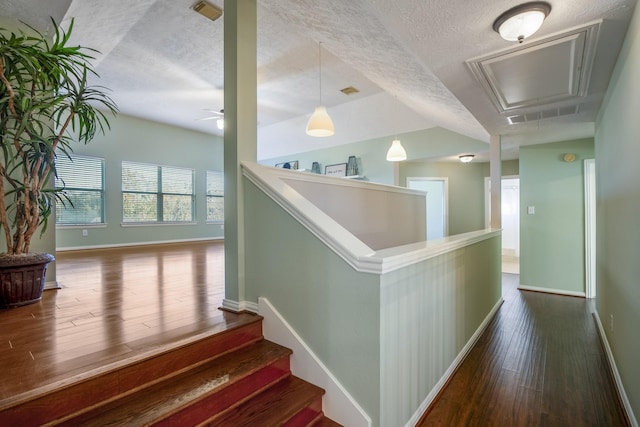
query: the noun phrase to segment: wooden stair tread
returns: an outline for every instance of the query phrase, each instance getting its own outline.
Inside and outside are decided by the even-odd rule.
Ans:
[[[324,390],[303,380],[293,376],[289,376],[259,394],[219,416],[209,420],[208,426],[225,427],[260,426],[272,426],[283,425],[303,409],[322,397]],[[316,413],[321,414],[321,410]]]
[[[241,313],[239,314],[222,311],[218,315],[199,325],[179,328],[165,332],[163,338],[156,334],[150,337],[139,339],[122,346],[117,346],[123,350],[118,352],[111,349],[96,360],[95,354],[87,355],[51,365],[44,368],[34,364],[33,372],[26,370],[22,373],[23,379],[8,387],[4,387],[5,396],[0,396],[0,410],[4,410],[47,395],[54,390],[85,381],[112,371],[116,371],[122,367],[147,358],[174,351],[177,343],[181,346],[188,346],[195,342],[251,325],[262,320],[260,316]],[[25,365],[19,361],[7,360],[9,367]],[[45,362],[38,360],[41,364]]]
[[[261,340],[208,361],[200,366],[140,390],[137,392],[71,419],[72,423],[87,426],[111,426],[146,425],[165,418],[177,412],[182,408],[216,393],[225,393],[225,389],[239,381],[278,361],[285,360],[273,375],[282,377],[288,374],[288,360],[291,350],[265,340]],[[260,386],[256,380],[256,387]]]
[[[325,416],[323,416],[320,420],[313,425],[313,427],[343,427],[342,425],[330,419]]]

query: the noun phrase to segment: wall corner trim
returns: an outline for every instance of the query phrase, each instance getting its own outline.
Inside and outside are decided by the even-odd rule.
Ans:
[[[631,404],[625,391],[623,383],[621,378],[610,346],[607,339],[605,331],[598,313],[596,310],[593,314],[596,324],[599,336],[607,357],[609,368],[614,378],[616,388],[628,419],[632,427],[639,427],[638,421],[635,417]]]
[[[245,312],[258,313],[258,304],[248,301],[243,301],[237,302],[239,301],[230,300],[225,298],[222,303],[222,308],[234,312]]]

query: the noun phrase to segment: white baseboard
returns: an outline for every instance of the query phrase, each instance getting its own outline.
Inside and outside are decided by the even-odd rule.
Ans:
[[[230,300],[225,298],[222,303],[222,307],[231,311],[235,312],[239,312],[246,311],[254,313],[258,313],[259,309],[258,308],[258,304],[249,301],[245,301],[237,302],[239,301]]]
[[[601,320],[597,311],[593,313],[595,319],[599,334],[602,343],[613,375],[617,390],[622,401],[626,413],[631,423],[632,427],[639,427],[629,400],[624,388],[616,363],[603,326]]]
[[[165,244],[178,243],[198,242],[205,241],[224,241],[224,237],[206,237],[204,238],[181,239],[171,240],[141,242],[137,242],[115,244],[93,245],[56,248],[56,252],[72,251],[96,249],[105,249],[125,247],[144,246]]]
[[[458,354],[452,363],[421,404],[413,415],[406,424],[405,427],[409,427],[416,426],[425,412],[450,379],[471,350],[497,312],[504,300],[500,298],[472,336]]]
[[[45,283],[44,290],[59,289],[63,288],[62,287],[57,281],[48,281],[46,282]]]
[[[370,427],[372,423],[371,419],[318,358],[295,331],[271,304],[266,298],[259,298],[259,308],[258,312],[263,318],[263,334],[266,339],[289,348],[293,351],[291,358],[291,370],[294,375],[320,387],[327,391],[323,397],[323,411],[327,417],[345,426],[354,427]]]
[[[572,291],[556,289],[547,288],[541,287],[529,286],[520,284],[518,287],[519,290],[523,290],[530,291],[548,293],[561,295],[568,296],[581,297],[586,298],[586,293],[584,292]]]

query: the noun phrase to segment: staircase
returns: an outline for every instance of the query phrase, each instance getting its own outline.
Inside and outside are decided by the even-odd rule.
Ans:
[[[25,427],[65,425],[76,426],[262,426],[339,426],[323,416],[322,407],[323,390],[292,375],[289,364],[290,350],[265,340],[262,335],[262,317],[253,315],[225,313],[225,329],[213,328],[211,334],[197,337],[176,347],[167,348],[114,363],[104,368],[68,379],[17,398],[0,409],[1,425]]]

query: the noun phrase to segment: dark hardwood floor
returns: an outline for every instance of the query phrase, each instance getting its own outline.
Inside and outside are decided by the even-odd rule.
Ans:
[[[0,408],[38,388],[54,387],[74,375],[97,369],[106,364],[165,346],[215,327],[226,314],[219,309],[224,295],[224,250],[222,242],[201,242],[196,243],[58,253],[56,263],[58,280],[64,289],[46,291],[40,303],[0,312],[0,364],[3,368],[3,379],[0,383]],[[516,290],[518,275],[504,274],[504,302],[495,318],[422,421],[420,426],[627,426],[611,380],[592,316],[591,302],[583,299]]]
[[[503,274],[503,297],[505,301],[496,316],[420,423],[420,427],[433,426],[623,426],[629,425],[623,412],[610,374],[592,314],[593,302],[585,299],[517,290],[518,275]]]
[[[45,291],[41,302],[10,310],[0,310],[0,364],[3,368],[3,379],[0,386],[0,407],[41,388],[54,387],[74,375],[79,376],[98,369],[106,364],[154,350],[213,328],[224,318],[224,312],[219,310],[224,296],[224,247],[222,242],[193,242],[195,243],[57,253],[57,278],[63,289]]]

